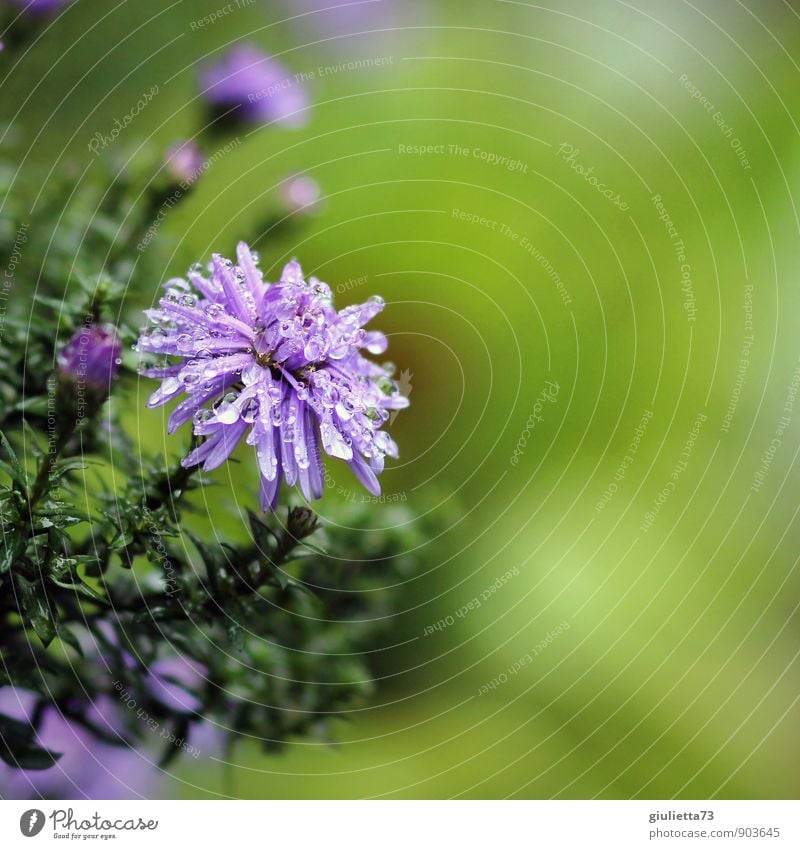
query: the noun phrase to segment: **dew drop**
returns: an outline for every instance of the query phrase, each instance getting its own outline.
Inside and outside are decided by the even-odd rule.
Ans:
[[[250,398],[245,404],[242,409],[241,416],[242,420],[248,423],[254,423],[259,408],[258,401],[254,398]]]

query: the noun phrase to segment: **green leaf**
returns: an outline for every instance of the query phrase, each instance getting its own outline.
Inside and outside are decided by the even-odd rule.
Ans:
[[[59,315],[64,310],[64,300],[53,298],[39,294],[34,294],[34,301],[51,308]]]
[[[40,584],[29,581],[21,575],[15,575],[15,582],[19,590],[23,609],[31,625],[46,648],[56,635],[56,626],[43,588]]]
[[[39,746],[35,742],[35,732],[31,725],[4,715],[0,713],[0,759],[13,767],[29,770],[43,770],[52,767],[62,754],[52,752]]]
[[[32,454],[38,461],[42,458],[45,452],[39,445],[40,435],[29,423],[25,417],[22,421],[23,428],[27,441],[31,447],[30,449]],[[39,396],[38,400],[44,403],[44,408],[43,412],[47,414],[47,408],[48,400],[46,396]],[[37,400],[35,397],[30,397],[19,403],[22,404],[28,404]]]
[[[253,539],[262,554],[274,550],[278,543],[277,536],[260,518],[254,511],[248,509],[248,515],[250,527]]]
[[[172,742],[169,742],[160,760],[158,765],[160,769],[164,769],[169,766],[176,756],[181,752],[181,747]],[[187,715],[178,718],[174,729],[172,733],[177,742],[185,739],[190,727],[190,719]]]
[[[111,551],[119,551],[128,547],[135,539],[135,535],[130,532],[121,532],[113,539],[109,546]]]
[[[206,572],[211,589],[219,601],[219,586],[217,578],[218,572],[222,572],[225,565],[225,561],[218,548],[209,546],[191,532],[186,532],[200,555],[206,568]]]
[[[163,605],[151,605],[145,610],[134,614],[131,621],[136,624],[147,623],[158,621],[163,618],[171,618],[174,614],[174,608]]]
[[[51,575],[50,579],[52,583],[64,589],[71,590],[101,604],[109,604],[108,600],[102,595],[98,593],[89,586],[78,579],[76,583],[64,582],[56,578]]]
[[[27,480],[23,473],[22,475],[10,464],[0,460],[0,471],[8,475],[12,480],[23,488],[23,489],[27,487]]]
[[[285,568],[278,566],[266,559],[261,561],[262,564],[272,576],[276,579],[282,590],[285,590],[289,585],[291,581],[291,576],[286,572]]]
[[[244,651],[244,647],[245,635],[244,630],[238,622],[231,620],[227,626],[227,631],[228,637],[231,642],[234,649],[240,653]]]
[[[8,535],[4,535],[0,545],[0,574],[7,573],[24,552],[26,547],[26,541],[24,537],[17,533],[13,533],[9,531]]]
[[[297,545],[304,547],[308,549],[315,554],[328,558],[329,553],[319,546],[315,544],[306,541],[302,541]]]
[[[17,456],[4,433],[0,430],[0,443],[8,456],[9,463],[2,462],[1,468],[24,490],[28,488],[27,475]]]
[[[319,597],[306,585],[292,578],[291,577],[287,583],[289,589],[300,597],[311,601],[314,607],[319,608],[321,607],[322,603]]]
[[[79,641],[73,632],[64,626],[59,626],[57,633],[58,638],[64,643],[76,651],[83,659],[85,656]]]
[[[89,464],[84,458],[68,458],[63,460],[59,460],[53,467],[51,474],[51,479],[58,479],[68,473],[75,471],[81,471],[86,469]]]

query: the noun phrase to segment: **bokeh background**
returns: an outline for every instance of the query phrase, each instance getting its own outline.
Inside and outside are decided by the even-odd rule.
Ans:
[[[234,148],[215,159],[187,200],[166,215],[157,237],[166,257],[148,283],[130,291],[129,315],[155,299],[160,283],[216,250],[229,253],[242,234],[255,240],[270,276],[292,255],[332,287],[341,306],[379,292],[389,303],[380,321],[413,402],[392,427],[403,453],[382,478],[386,494],[438,515],[442,533],[420,545],[420,573],[396,590],[398,615],[372,663],[378,684],[372,704],[342,721],[335,746],[298,742],[276,757],[244,743],[229,756],[179,763],[152,792],[165,797],[251,797],[792,798],[800,792],[797,538],[800,434],[799,235],[800,5],[792,0],[675,2],[463,0],[249,1],[192,0],[79,0],[45,26],[35,42],[2,66],[0,110],[22,140],[20,175],[47,193],[51,172],[73,160],[76,182],[97,163],[87,144],[113,127],[154,84],[159,92],[112,145],[129,160],[195,135],[207,120],[197,72],[238,43],[252,43],[280,60],[310,99],[304,126],[268,125],[239,130]],[[222,535],[243,533],[241,514],[228,506],[255,498],[255,475],[244,451],[207,502],[207,519]],[[287,177],[307,174],[321,186],[321,206],[288,229],[268,224]],[[174,455],[183,446],[164,437],[163,414],[142,408],[150,386],[143,386],[129,420],[142,439]],[[344,477],[321,507],[354,495]],[[231,140],[202,131],[208,153]]]

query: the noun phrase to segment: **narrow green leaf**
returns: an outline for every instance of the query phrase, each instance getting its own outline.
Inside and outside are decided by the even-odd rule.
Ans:
[[[39,746],[35,742],[35,731],[29,723],[14,719],[0,713],[0,759],[14,767],[29,770],[43,770],[52,767],[62,754],[52,752]]]
[[[0,430],[0,443],[8,456],[11,468],[13,469],[12,477],[19,482],[25,488],[27,488],[27,476],[24,467],[22,466],[8,440],[4,433]]]
[[[23,609],[31,625],[46,648],[56,635],[56,629],[43,587],[39,584],[29,581],[21,575],[15,575],[15,582],[19,590]]]
[[[77,638],[74,633],[64,626],[60,626],[57,632],[58,638],[77,652],[82,658],[85,657],[83,650]]]
[[[94,601],[104,604],[109,604],[108,600],[103,596],[98,593],[85,583],[79,581],[76,583],[63,582],[52,576],[50,578],[52,583],[64,589],[72,590]]]

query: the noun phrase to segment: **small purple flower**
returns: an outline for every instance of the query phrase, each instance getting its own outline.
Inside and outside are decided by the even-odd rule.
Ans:
[[[385,456],[397,457],[397,445],[381,428],[392,411],[409,405],[391,378],[391,370],[367,360],[361,353],[382,354],[388,343],[383,333],[362,329],[385,305],[377,295],[366,303],[335,310],[330,287],[311,276],[306,282],[300,265],[293,260],[284,267],[279,283],[267,284],[257,266],[258,258],[242,241],[237,248],[238,266],[215,253],[205,276],[200,263],[191,268],[186,279],[168,280],[158,308],[146,311],[151,324],[139,338],[138,351],[173,358],[155,366],[144,366],[142,374],[164,381],[148,402],[155,408],[185,394],[169,418],[169,433],[192,419],[194,433],[204,441],[182,461],[185,467],[201,464],[206,472],[224,463],[242,437],[255,447],[261,482],[261,503],[263,510],[275,510],[282,478],[290,487],[298,483],[307,500],[322,497],[323,479],[319,445],[331,456],[344,459],[370,493],[380,494],[377,476],[383,469]]]
[[[58,358],[59,374],[95,392],[109,394],[111,384],[121,363],[121,342],[116,327],[110,324],[91,324],[78,330],[63,349]]]
[[[291,127],[302,127],[308,120],[308,101],[306,90],[280,62],[267,56],[254,46],[245,44],[233,48],[217,62],[204,68],[200,74],[200,81],[205,99],[214,106],[224,110],[235,108],[239,114],[235,116],[251,123],[264,123],[277,121]]]
[[[165,163],[168,174],[178,183],[192,184],[201,173],[205,161],[202,152],[197,144],[191,140],[183,142],[177,142],[168,149],[165,156]]]
[[[289,179],[281,188],[281,197],[286,208],[292,213],[303,215],[310,215],[318,209],[320,200],[320,187],[313,178],[306,176],[297,176]]]

